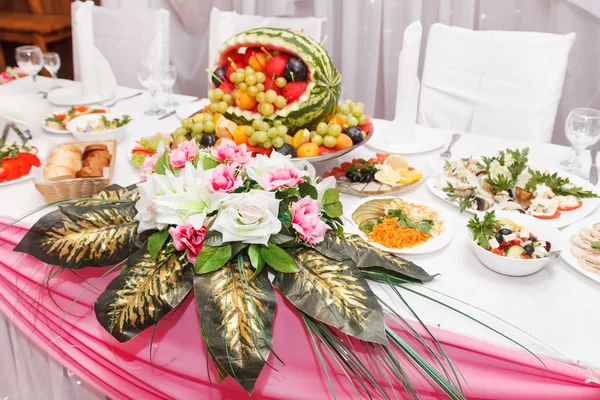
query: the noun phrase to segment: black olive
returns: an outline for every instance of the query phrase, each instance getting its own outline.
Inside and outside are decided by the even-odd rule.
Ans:
[[[296,57],[290,57],[287,64],[285,68],[285,72],[284,76],[287,82],[295,82],[306,81],[308,75],[308,71],[306,66],[300,58]]]
[[[498,242],[499,243],[503,242],[504,240],[503,236],[500,232],[496,232],[495,234],[495,238]]]
[[[354,145],[362,141],[363,139],[362,133],[361,129],[356,126],[350,126],[344,130],[344,133],[349,136],[352,141]]]
[[[537,242],[538,241],[537,238],[536,238],[532,236],[531,236],[527,239],[533,243]]]
[[[201,143],[202,145],[208,147],[214,146],[217,140],[217,138],[215,134],[205,134],[202,136]]]
[[[550,251],[551,247],[551,243],[547,241],[546,240],[546,245],[543,247],[547,250],[545,251]]]
[[[513,232],[509,229],[504,228],[499,231],[499,233],[501,233],[503,235],[509,235]]]
[[[527,255],[531,256],[532,255],[534,251],[534,247],[530,244],[524,246],[524,249]]]
[[[222,83],[226,81],[226,73],[227,67],[225,66],[221,66],[217,68],[216,68],[213,73],[212,80],[213,84],[217,87]]]

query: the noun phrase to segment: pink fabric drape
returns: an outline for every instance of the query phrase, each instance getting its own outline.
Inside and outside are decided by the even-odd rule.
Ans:
[[[55,268],[42,263],[35,258],[11,251],[27,229],[20,226],[12,226],[0,236],[0,310],[29,338],[72,372],[113,399],[177,399],[200,398],[210,400],[251,398],[230,378],[220,384],[214,367],[207,368],[204,344],[200,336],[198,316],[192,296],[188,297],[180,307],[158,325],[151,343],[152,327],[125,345],[118,343],[97,323],[93,310],[93,303],[98,294],[119,271],[114,271],[101,278],[107,269],[85,269],[76,273],[95,285],[71,305],[73,301],[89,286],[70,271],[64,271],[45,284],[39,284]],[[600,385],[584,382],[589,376],[598,379],[597,375],[577,367],[551,360],[544,360],[547,369],[531,355],[521,351],[511,350],[435,328],[430,329],[466,380],[464,385],[468,399],[600,399]],[[332,398],[328,384],[303,323],[280,295],[274,326],[274,350],[286,365],[281,365],[271,356],[270,361],[275,369],[265,368],[258,381],[254,394],[257,399],[317,399]],[[327,363],[338,398],[357,398],[356,394],[342,373],[335,368],[335,363],[328,358]],[[406,367],[424,399],[442,398],[414,371]],[[414,346],[420,348],[406,332],[398,328],[397,332]]]

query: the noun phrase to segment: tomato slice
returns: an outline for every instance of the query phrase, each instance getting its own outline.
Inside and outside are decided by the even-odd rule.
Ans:
[[[375,164],[373,163],[379,162],[377,158],[373,157],[369,159],[368,162],[372,164]]]
[[[25,152],[22,152],[18,154],[17,159],[21,160],[31,165],[32,166],[40,167],[41,163],[38,157],[34,154]]]
[[[331,177],[329,176],[333,176],[334,175],[330,172],[325,172],[322,176],[323,180],[325,178]]]
[[[77,106],[79,107],[74,107],[74,110],[81,113],[86,112],[89,110],[89,107],[85,106]]]
[[[556,213],[552,215],[533,215],[535,218],[547,220],[548,219],[555,219],[559,217],[560,217],[561,213],[560,210],[557,209]]]
[[[17,179],[24,175],[21,171],[21,164],[15,159],[3,159],[0,166],[3,170],[2,174],[4,181],[9,181]]]
[[[501,256],[503,256],[502,251],[501,252],[500,248],[494,248],[496,249],[491,249],[491,252],[494,254]]]
[[[382,163],[388,158],[390,154],[382,153],[376,153],[376,156],[380,163]]]
[[[344,170],[346,170],[351,164],[352,166],[351,162],[344,162],[339,166]]]
[[[580,208],[582,205],[582,201],[579,201],[577,205],[573,206],[562,206],[558,208],[558,210],[563,211],[571,211]]]
[[[143,148],[136,148],[132,149],[132,154],[138,154],[153,155],[156,153],[155,151]]]

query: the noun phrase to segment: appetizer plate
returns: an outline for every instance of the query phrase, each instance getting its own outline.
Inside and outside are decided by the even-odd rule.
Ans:
[[[65,114],[68,110],[67,108],[63,111],[56,111],[49,114],[41,122],[41,128],[45,131],[49,133],[63,135],[68,135],[71,133],[65,128],[64,130],[60,129],[51,128],[46,125],[46,119],[60,114]],[[106,110],[105,114],[110,112],[110,109],[99,104],[97,105],[93,105],[98,107],[89,107],[92,108],[102,108]],[[74,119],[80,116],[87,115],[89,114],[81,114],[77,116],[70,119]],[[100,114],[99,112],[94,114]]]
[[[175,112],[178,118],[181,120],[188,118],[195,113],[201,110],[206,106],[210,104],[209,99],[205,98],[196,101],[182,104],[177,107]]]
[[[559,218],[552,219],[540,220],[547,226],[555,227],[559,229],[570,225],[586,217],[596,210],[600,203],[600,198],[586,198],[582,200],[582,206],[575,210],[562,212]],[[541,168],[546,169],[551,173],[557,172],[561,176],[567,178],[576,185],[588,190],[597,192],[594,185],[582,178],[564,171],[552,168],[544,167],[533,163],[530,165]],[[426,184],[429,190],[436,196],[445,201],[458,207],[458,205],[447,198],[446,193],[436,186],[437,181],[437,177],[432,177],[427,180]],[[484,213],[482,212],[468,209],[464,212],[473,213]]]
[[[389,153],[410,155],[411,154],[418,154],[428,152],[443,147],[446,143],[448,139],[446,133],[442,132],[435,132],[429,128],[424,128],[416,125],[415,129],[416,131],[413,139],[404,143],[389,143],[385,140],[389,135],[400,134],[397,132],[389,132],[392,127],[391,122],[387,121],[383,123],[378,120],[378,134],[370,141],[368,146],[378,151]],[[428,132],[419,132],[426,129]]]
[[[433,237],[425,242],[410,248],[399,249],[389,248],[378,243],[369,241],[367,234],[359,230],[357,225],[352,219],[352,214],[365,202],[375,199],[391,199],[398,198],[398,196],[375,196],[362,199],[353,207],[349,213],[345,213],[346,218],[358,232],[358,235],[370,244],[377,248],[392,254],[403,255],[427,254],[441,249],[448,245],[454,236],[456,224],[455,218],[452,214],[426,203],[418,203],[432,209],[438,213],[439,217],[443,220],[445,228],[444,232],[439,236]]]
[[[584,275],[600,283],[600,273],[596,274],[581,267],[578,260],[571,252],[571,248],[574,247],[570,242],[570,240],[573,235],[577,235],[582,228],[589,228],[593,230],[592,226],[600,221],[600,215],[593,215],[579,221],[564,229],[562,232],[564,242],[563,247],[564,250],[561,254],[562,259],[570,266]]]
[[[37,139],[34,139],[27,142],[27,145],[36,147],[38,149],[38,153],[36,154],[42,163],[43,163],[47,155],[49,147],[49,143],[45,141]],[[0,182],[0,187],[9,185],[25,181],[33,178],[35,176],[30,172],[29,174],[13,180],[4,182]]]
[[[84,95],[80,84],[75,86],[69,86],[53,90],[48,93],[48,101],[53,104],[63,106],[84,105],[88,105],[108,101],[114,98],[116,94],[104,95],[99,94],[93,95]]]

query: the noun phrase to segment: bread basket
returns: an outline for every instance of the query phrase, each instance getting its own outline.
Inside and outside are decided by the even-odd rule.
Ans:
[[[111,157],[108,176],[104,176],[99,178],[77,178],[58,180],[56,181],[44,180],[41,176],[34,178],[34,184],[37,189],[49,203],[72,198],[76,198],[89,197],[93,194],[103,189],[109,185],[113,175],[116,160],[117,146],[117,140],[80,142],[75,142],[69,143],[80,147],[83,151],[86,146],[93,144],[102,144],[106,145]],[[44,160],[41,169],[45,168],[48,160]]]

